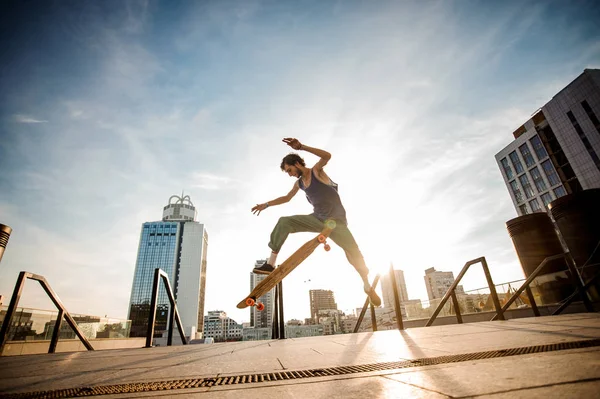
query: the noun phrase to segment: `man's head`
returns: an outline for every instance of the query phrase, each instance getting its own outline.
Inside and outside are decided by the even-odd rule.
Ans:
[[[280,166],[281,170],[285,172],[290,176],[297,177],[302,177],[302,169],[298,166],[305,167],[305,161],[299,155],[294,153],[291,153],[286,156],[283,159]]]

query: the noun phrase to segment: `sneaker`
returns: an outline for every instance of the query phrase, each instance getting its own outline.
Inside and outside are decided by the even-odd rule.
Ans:
[[[254,268],[253,271],[254,273],[259,274],[270,274],[275,268],[271,265],[267,263],[266,263],[262,265],[262,266]]]
[[[377,307],[381,306],[381,300],[374,289],[372,288],[371,288],[367,291],[366,289],[365,292],[369,297],[370,301],[373,306]]]

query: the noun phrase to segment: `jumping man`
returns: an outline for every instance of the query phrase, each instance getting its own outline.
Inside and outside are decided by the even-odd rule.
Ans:
[[[374,306],[381,306],[381,300],[368,282],[368,269],[356,242],[347,226],[346,213],[338,193],[338,186],[330,178],[323,169],[330,159],[331,154],[323,150],[303,145],[296,138],[284,138],[284,142],[295,150],[303,150],[320,157],[319,161],[311,168],[306,167],[305,162],[298,154],[291,153],[283,158],[280,168],[290,176],[297,179],[290,192],[286,195],[253,207],[251,211],[258,216],[264,210],[270,206],[279,205],[289,202],[297,193],[300,188],[304,191],[308,200],[314,206],[314,212],[309,215],[298,215],[286,217],[281,217],[271,234],[269,246],[272,251],[266,264],[252,270],[258,274],[268,274],[273,271],[278,253],[290,233],[305,232],[319,232],[323,230],[325,220],[333,218],[336,222],[336,227],[330,235],[331,240],[344,250],[349,263],[353,265],[363,280],[364,288]]]

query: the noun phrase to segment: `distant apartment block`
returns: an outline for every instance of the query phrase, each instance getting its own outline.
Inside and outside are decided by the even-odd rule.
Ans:
[[[319,311],[337,310],[337,304],[335,301],[334,293],[330,290],[325,290],[320,289],[316,290],[310,290],[309,293],[310,301],[311,317],[314,321],[317,325],[319,322]]]
[[[583,73],[557,94],[520,127],[513,132],[514,140],[495,156],[496,160],[518,215],[545,211],[548,204],[555,199],[571,193],[593,188],[600,188],[600,69],[586,69]]]
[[[429,300],[433,301],[436,299],[442,299],[455,280],[453,272],[436,271],[434,267],[425,270],[425,274],[424,278]],[[463,286],[458,285],[456,289],[456,294],[464,294]]]
[[[204,319],[204,338],[213,338],[215,342],[222,342],[242,340],[243,336],[243,326],[227,316],[225,312],[217,310],[218,311],[209,311],[207,316]]]
[[[383,297],[383,303],[385,308],[394,308],[395,304],[393,285],[388,272],[382,276],[381,283]],[[403,270],[394,270],[394,274],[398,293],[399,299],[401,306],[408,301],[408,294]]]

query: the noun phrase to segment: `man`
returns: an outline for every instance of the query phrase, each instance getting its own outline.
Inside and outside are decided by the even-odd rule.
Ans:
[[[314,206],[314,212],[310,215],[299,215],[280,218],[271,235],[269,245],[272,251],[268,260],[265,264],[252,270],[258,274],[268,274],[273,272],[278,253],[290,233],[303,232],[319,232],[323,230],[325,220],[333,218],[336,222],[336,227],[330,235],[331,240],[343,249],[349,262],[353,265],[363,280],[364,288],[374,306],[381,306],[381,301],[376,292],[371,287],[368,280],[368,270],[363,257],[347,225],[346,213],[338,193],[338,186],[329,177],[323,169],[330,159],[331,154],[323,150],[302,145],[296,138],[284,138],[284,142],[295,150],[303,150],[320,157],[319,161],[311,168],[306,167],[304,160],[297,154],[292,153],[284,157],[280,166],[288,175],[297,179],[290,192],[286,195],[253,207],[251,211],[258,216],[262,211],[271,206],[287,203],[295,196],[300,189],[304,191],[308,200]]]

